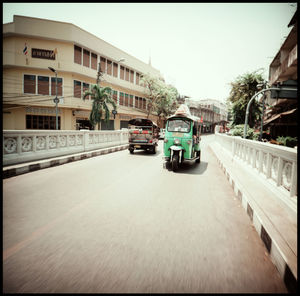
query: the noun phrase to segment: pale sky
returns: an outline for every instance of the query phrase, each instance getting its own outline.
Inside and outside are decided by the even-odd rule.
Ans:
[[[152,66],[160,71],[166,82],[175,86],[181,95],[187,95],[196,100],[203,99],[216,99],[224,102],[229,95],[230,89],[229,83],[233,81],[240,75],[264,68],[264,78],[268,79],[269,66],[291,29],[287,27],[297,7],[296,2],[284,3],[78,3],[3,3],[3,23],[13,22],[13,15],[21,15],[71,23],[102,39],[144,62],[148,63],[150,56]]]

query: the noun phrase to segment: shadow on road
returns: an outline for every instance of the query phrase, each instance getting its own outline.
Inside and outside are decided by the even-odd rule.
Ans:
[[[143,156],[152,157],[150,156],[154,157],[162,153],[160,149],[159,151],[157,148],[156,153],[157,154],[153,154],[149,151],[141,150],[135,150],[133,154],[130,154],[129,150],[128,153],[128,154],[133,157],[136,156]]]
[[[200,164],[198,164],[194,161],[187,161],[183,162],[175,173],[178,174],[187,174],[202,175],[206,170],[208,166],[208,163],[203,161],[202,160]],[[172,170],[171,166],[167,168],[168,170],[168,171],[172,172]]]

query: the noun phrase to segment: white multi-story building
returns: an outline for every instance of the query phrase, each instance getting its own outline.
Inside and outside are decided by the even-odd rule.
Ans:
[[[145,87],[140,85],[140,78],[142,74],[150,74],[159,78],[164,79],[158,70],[86,31],[73,24],[44,19],[20,16],[15,15],[12,23],[3,24],[3,129],[21,130],[26,129],[55,129],[56,113],[54,100],[56,93],[56,80],[55,73],[49,70],[49,66],[57,71],[58,85],[57,91],[59,100],[58,111],[59,129],[66,130],[73,130],[85,127],[91,127],[88,119],[92,104],[91,99],[82,101],[83,92],[96,82],[99,63],[103,72],[100,83],[101,87],[108,86],[113,90],[113,98],[117,104],[117,113],[114,119],[113,114],[109,123],[101,122],[101,129],[119,129],[126,126],[129,120],[136,117],[145,117],[147,110],[147,96]],[[158,120],[155,115],[151,114],[149,119]]]
[[[223,125],[226,123],[227,119],[227,110],[226,105],[219,101],[214,99],[199,100],[195,100],[189,99],[190,100],[186,100],[187,105],[189,106],[192,114],[197,116],[201,118],[202,116],[203,121],[202,132],[213,132],[215,127],[215,125]]]

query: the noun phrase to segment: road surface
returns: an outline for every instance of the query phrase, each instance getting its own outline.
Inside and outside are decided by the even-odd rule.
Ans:
[[[254,293],[258,292],[283,293],[287,291],[261,240],[241,204],[235,197],[231,187],[207,144],[214,139],[214,135],[202,137],[201,164],[187,163],[176,173],[163,167],[161,140],[156,155],[137,150],[132,156],[127,150],[91,158],[29,173],[3,180],[3,292],[8,293],[225,293]]]

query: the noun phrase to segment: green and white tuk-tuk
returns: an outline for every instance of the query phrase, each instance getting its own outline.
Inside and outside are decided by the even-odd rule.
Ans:
[[[201,152],[200,147],[200,118],[192,115],[187,105],[182,104],[177,110],[174,115],[170,116],[167,120],[165,133],[164,144],[164,158],[166,162],[164,166],[168,167],[171,165],[174,172],[178,169],[180,164],[185,160],[189,160],[190,161],[194,160],[198,163],[200,163]]]

